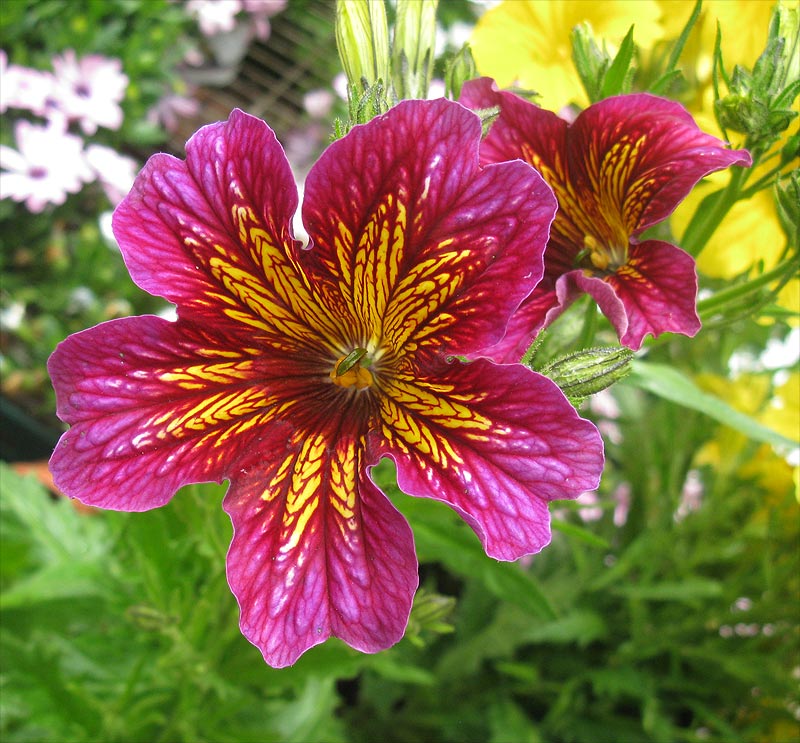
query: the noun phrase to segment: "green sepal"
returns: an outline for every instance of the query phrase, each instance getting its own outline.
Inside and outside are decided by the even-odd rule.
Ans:
[[[477,68],[470,48],[468,44],[464,44],[460,50],[446,62],[444,75],[445,89],[447,97],[457,101],[464,83],[478,76]]]
[[[611,346],[585,349],[557,359],[538,370],[557,384],[572,404],[577,407],[588,397],[609,387],[630,373],[631,363],[634,355],[630,348]]]

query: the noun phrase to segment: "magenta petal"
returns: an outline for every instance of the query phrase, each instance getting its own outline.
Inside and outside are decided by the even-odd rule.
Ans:
[[[232,487],[223,504],[234,524],[234,536],[228,556],[228,580],[241,608],[240,626],[244,635],[261,650],[267,663],[277,668],[291,665],[303,652],[333,635],[364,652],[378,652],[402,639],[418,580],[413,538],[407,522],[365,473],[358,444],[339,441],[336,449],[328,452],[326,437],[305,436],[294,452],[276,453],[267,461],[257,460]]]
[[[635,350],[639,349],[646,334],[656,337],[665,331],[694,336],[702,326],[696,311],[697,277],[694,259],[684,251],[666,242],[651,240],[631,246],[628,264],[604,280],[587,276],[577,271],[567,275],[583,291],[591,294],[617,331],[623,344]]]
[[[267,304],[271,281],[266,274],[269,266],[295,244],[289,229],[299,199],[287,159],[273,132],[260,120],[235,109],[228,120],[201,128],[188,142],[186,162],[161,153],[151,158],[138,176],[132,190],[115,211],[113,219],[114,232],[133,280],[144,290],[174,302],[182,310],[213,316],[230,307],[245,307],[250,291],[262,302],[250,302],[258,309]]]
[[[593,424],[581,418],[552,381],[520,365],[498,366],[482,359],[469,364],[453,363],[439,379],[395,380],[380,403],[382,418],[394,428],[388,451],[396,461],[399,487],[408,494],[439,499],[453,506],[476,531],[488,555],[504,561],[541,550],[550,540],[548,500],[570,498],[597,487],[604,461],[602,440]]]
[[[271,402],[261,382],[265,373],[259,361],[245,350],[220,349],[217,343],[186,326],[149,316],[114,320],[69,337],[53,352],[48,365],[57,396],[59,418],[73,425],[61,438],[49,464],[56,484],[63,492],[88,504],[125,511],[140,511],[164,505],[183,484],[224,479],[238,458],[261,433],[259,420]]]
[[[559,302],[555,288],[550,286],[551,282],[545,279],[520,306],[509,321],[505,335],[501,342],[484,351],[484,355],[498,363],[518,363],[534,341],[539,332],[553,321],[563,308],[558,308]],[[559,310],[554,314],[554,308]]]
[[[750,166],[753,162],[747,150],[728,150],[719,139],[700,130],[687,110],[677,102],[643,93],[617,96],[600,101],[583,111],[569,128],[568,145],[571,179],[576,190],[601,188],[597,196],[603,203],[622,196],[618,207],[630,235],[635,235],[668,217],[702,177],[712,172],[734,165]],[[630,153],[618,161],[614,151],[630,147]],[[608,171],[598,179],[598,163],[601,172]]]
[[[550,189],[532,168],[518,161],[478,168],[479,118],[461,106],[444,101],[405,101],[332,145],[314,166],[306,182],[302,217],[315,245],[303,258],[315,281],[337,288],[343,283],[352,288],[351,306],[358,325],[366,329],[381,326],[387,343],[397,349],[424,338],[420,346],[437,347],[439,356],[470,353],[500,340],[509,316],[543,276],[542,257],[557,203]]]

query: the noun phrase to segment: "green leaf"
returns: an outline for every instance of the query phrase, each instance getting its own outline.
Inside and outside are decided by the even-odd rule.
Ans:
[[[631,26],[621,44],[619,50],[604,77],[601,92],[601,98],[605,98],[623,93],[629,92],[630,82],[632,76],[631,63],[635,49],[633,38],[634,27]]]
[[[31,575],[17,581],[7,590],[0,594],[0,609],[4,610],[43,603],[54,600],[96,597],[103,595],[103,589],[101,584],[102,574],[99,566],[77,562],[64,562],[45,566]]]
[[[681,75],[680,71],[675,69],[690,33],[699,17],[702,5],[702,0],[697,0],[690,16],[680,35],[674,44],[665,71],[662,75],[650,88],[650,92],[657,94],[663,94],[674,80]]]
[[[591,610],[577,609],[553,621],[537,625],[532,625],[520,638],[528,642],[558,644],[570,644],[574,643],[581,647],[585,647],[596,640],[606,637],[609,633],[609,629],[601,615]]]
[[[413,527],[416,545],[420,560],[441,562],[457,575],[480,580],[485,588],[501,599],[511,602],[537,617],[545,619],[556,619],[556,614],[535,579],[517,563],[501,562],[488,557],[472,531],[457,519],[446,506],[414,498],[402,498],[395,504],[409,519]]]
[[[699,599],[720,597],[723,593],[723,585],[719,581],[697,577],[678,581],[672,581],[646,585],[621,585],[612,589],[613,593],[635,599],[662,601],[686,601],[690,602]]]
[[[767,443],[779,449],[794,448],[798,446],[798,442],[790,439],[767,427],[745,414],[737,410],[719,398],[703,391],[690,379],[674,367],[655,363],[636,360],[633,364],[632,372],[622,383],[636,386],[662,398],[702,413],[721,423],[737,430],[754,440]]]
[[[569,522],[557,519],[553,519],[551,523],[552,528],[570,537],[575,538],[588,544],[591,546],[603,549],[609,549],[610,545],[608,541],[594,533],[584,528]]]

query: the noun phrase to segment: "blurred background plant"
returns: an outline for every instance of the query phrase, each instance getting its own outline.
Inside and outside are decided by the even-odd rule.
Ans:
[[[373,473],[413,525],[422,579],[406,639],[385,653],[366,657],[335,641],[310,650],[293,668],[274,672],[242,637],[222,566],[231,534],[218,486],[189,486],[162,510],[127,515],[79,508],[52,493],[19,462],[46,458],[60,430],[44,362],[58,341],[105,318],[171,309],[132,285],[109,230],[109,214],[146,158],[157,149],[180,155],[190,133],[239,106],[266,119],[286,148],[299,182],[332,134],[332,121],[352,115],[333,37],[334,4],[326,0],[37,0],[15,0],[0,7],[0,166],[2,458],[16,466],[0,465],[0,736],[5,741],[432,741],[800,741],[800,536],[797,489],[800,390],[798,316],[797,10],[790,4],[728,0],[608,3],[511,0],[490,6],[459,0],[441,2],[430,95],[440,94],[470,66],[461,45],[470,34],[477,72],[540,94],[539,102],[555,111],[626,90],[650,90],[684,102],[704,129],[755,151],[757,166],[705,180],[658,235],[682,245],[699,259],[703,329],[694,340],[670,336],[644,345],[626,379],[584,403],[581,412],[597,421],[606,441],[607,465],[600,490],[554,506],[554,543],[540,555],[516,565],[488,560],[472,532],[444,506],[402,496],[385,461]],[[575,303],[545,335],[533,360],[540,367],[569,350],[616,340],[591,303]],[[741,112],[764,114],[755,126]],[[386,5],[391,28],[397,5]]]

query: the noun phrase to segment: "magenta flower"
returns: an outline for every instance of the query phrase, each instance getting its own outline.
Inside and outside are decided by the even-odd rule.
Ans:
[[[666,331],[693,336],[701,327],[696,311],[697,279],[694,259],[678,247],[662,240],[639,239],[643,231],[667,218],[702,176],[734,164],[750,166],[752,160],[746,150],[726,150],[722,141],[700,131],[682,105],[652,95],[634,94],[608,98],[585,109],[572,124],[510,92],[501,92],[489,78],[467,82],[462,91],[461,102],[473,109],[500,107],[500,114],[481,145],[480,162],[489,163],[519,158],[535,166],[553,189],[560,204],[545,255],[545,278],[511,320],[506,338],[490,355],[499,360],[518,360],[538,331],[550,323],[580,294],[589,293],[612,323],[624,345],[637,350],[648,333],[657,336]]]
[[[134,511],[162,506],[186,482],[231,480],[224,504],[235,528],[228,559],[228,579],[241,607],[241,630],[273,666],[292,664],[303,651],[333,634],[361,651],[376,652],[401,639],[419,577],[409,525],[371,481],[369,469],[386,455],[396,462],[399,486],[407,493],[447,502],[474,528],[490,557],[508,561],[541,549],[549,541],[548,501],[596,488],[604,456],[595,426],[579,417],[551,381],[519,365],[497,366],[478,353],[501,339],[508,317],[539,280],[555,199],[537,172],[522,162],[478,167],[479,119],[455,102],[406,101],[330,146],[307,176],[302,216],[313,243],[304,249],[292,236],[291,221],[299,200],[288,162],[272,131],[261,121],[236,110],[227,121],[205,127],[188,141],[186,162],[162,154],[152,157],[115,213],[114,230],[131,275],[140,287],[177,304],[177,322],[147,316],[114,320],[70,337],[57,348],[49,363],[61,418],[70,424],[50,462],[55,481],[66,493],[94,506]]]

